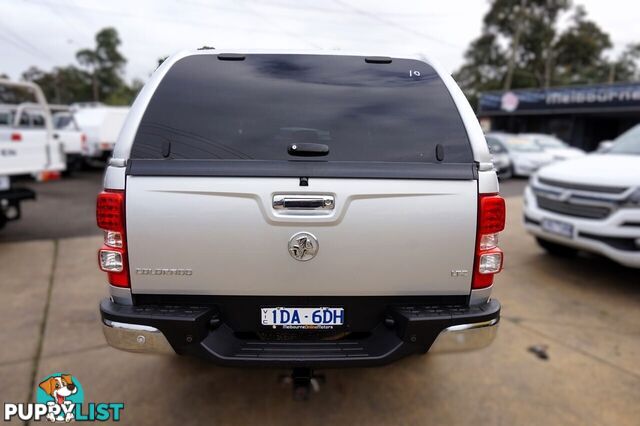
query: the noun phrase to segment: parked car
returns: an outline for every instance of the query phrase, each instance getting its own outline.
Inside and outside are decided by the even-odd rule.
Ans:
[[[66,106],[56,106],[53,110],[55,111],[53,115],[53,123],[55,131],[54,136],[57,136],[62,144],[67,160],[67,171],[77,170],[81,168],[84,162],[84,153],[86,149],[87,138],[86,134],[82,132],[70,108]]]
[[[491,140],[493,144],[498,143],[505,149],[509,157],[511,166],[510,176],[524,177],[529,176],[539,168],[554,161],[553,155],[546,151],[537,144],[527,138],[523,138],[513,134],[493,132],[486,135],[487,141]]]
[[[129,107],[118,107],[97,105],[93,106],[90,104],[78,108],[74,108],[74,118],[78,126],[86,134],[86,142],[84,145],[84,155],[88,158],[106,160],[111,154],[126,117],[129,111]]]
[[[554,160],[564,160],[581,157],[585,155],[584,151],[576,147],[572,147],[568,144],[560,139],[552,135],[533,133],[529,133],[525,134],[519,134],[518,136],[532,141],[539,146],[545,151],[553,155]]]
[[[65,155],[60,141],[53,137],[53,129],[51,115],[48,111],[45,97],[39,86],[33,83],[21,82],[14,82],[0,78],[0,86],[9,90],[21,90],[32,94],[39,105],[43,114],[27,115],[15,123],[15,105],[0,105],[0,109],[2,120],[0,126],[0,228],[4,227],[7,222],[17,220],[21,217],[21,205],[22,201],[35,199],[35,194],[31,189],[15,187],[13,183],[12,176],[30,174],[43,179],[58,176],[60,172],[65,170]],[[44,127],[39,127],[30,125],[41,121]],[[23,127],[24,120],[29,120],[29,126]]]
[[[506,179],[511,177],[513,172],[512,165],[507,149],[501,141],[497,138],[487,135],[486,139],[491,156],[493,165],[497,172],[499,178]]]
[[[312,368],[383,365],[414,353],[482,348],[494,338],[501,305],[490,297],[494,275],[502,269],[502,252],[497,246],[497,235],[504,227],[505,203],[498,194],[498,181],[482,131],[468,102],[449,74],[424,59],[357,55],[195,51],[171,56],[155,72],[134,103],[106,171],[103,191],[97,199],[97,221],[106,236],[98,257],[101,269],[107,273],[111,295],[99,305],[107,342],[116,348],[139,352],[165,352],[199,356],[221,365],[294,367],[294,383],[308,385]]]
[[[524,221],[526,229],[535,236],[539,244],[550,253],[564,256],[575,255],[579,249],[598,253],[626,266],[640,268],[640,126],[639,124],[617,138],[607,153],[594,153],[584,157],[547,166],[534,175],[525,191]]]
[[[613,145],[613,141],[609,140],[604,140],[600,142],[599,143],[597,147],[596,152],[602,153],[606,153]]]
[[[25,128],[45,130],[46,124],[45,116],[50,114],[53,129],[52,137],[59,142],[65,155],[66,165],[66,171],[72,171],[78,169],[81,165],[83,161],[83,145],[86,140],[86,136],[80,131],[75,122],[68,106],[64,105],[47,104],[44,106],[36,103],[28,102],[16,105],[3,105],[3,108],[8,108],[11,119],[15,128],[25,129]]]

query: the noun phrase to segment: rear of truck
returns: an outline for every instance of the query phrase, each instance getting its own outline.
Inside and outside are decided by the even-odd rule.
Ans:
[[[223,54],[201,51],[174,55],[159,68],[136,100],[114,151],[97,204],[98,225],[105,231],[105,242],[99,253],[100,268],[108,274],[111,296],[100,305],[105,335],[112,346],[130,351],[179,353],[203,357],[219,364],[316,367],[378,365],[430,350],[458,350],[485,347],[495,336],[501,306],[490,297],[494,274],[502,269],[502,252],[497,246],[497,236],[504,226],[504,200],[497,195],[498,185],[484,137],[471,109],[451,77],[419,59],[341,55],[273,53]]]

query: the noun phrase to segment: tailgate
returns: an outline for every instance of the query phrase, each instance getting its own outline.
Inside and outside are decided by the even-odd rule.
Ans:
[[[127,180],[126,209],[128,247],[132,293],[224,295],[462,295],[470,293],[471,275],[451,271],[473,271],[477,214],[477,182],[473,180],[431,180],[310,178],[308,187],[301,187],[298,178],[176,177],[129,176]],[[289,249],[289,240],[299,232],[309,233],[317,239],[317,254],[306,262],[295,259]],[[331,208],[299,208],[293,203],[274,207],[274,197],[294,199],[299,195],[333,199]]]

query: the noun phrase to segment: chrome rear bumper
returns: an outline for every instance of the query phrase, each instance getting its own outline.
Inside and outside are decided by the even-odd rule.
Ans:
[[[447,328],[440,333],[428,352],[432,353],[443,353],[467,351],[479,349],[489,346],[496,337],[499,321],[499,317],[491,320],[475,323],[455,325]]]
[[[233,322],[226,323],[218,320],[219,310],[210,306],[171,306],[169,310],[163,305],[128,306],[116,304],[111,299],[104,299],[101,303],[102,325],[107,342],[114,348],[132,352],[192,355],[207,359],[219,365],[238,366],[260,366],[281,367],[300,366],[318,368],[356,366],[373,366],[387,364],[412,354],[431,352],[457,352],[485,348],[495,339],[500,315],[500,304],[494,299],[478,306],[437,306],[429,305],[391,306],[387,308],[387,321],[374,323],[370,331],[363,336],[355,339],[324,340],[264,339],[238,334],[231,326]]]
[[[132,352],[145,353],[154,353],[175,354],[174,350],[162,332],[156,328],[144,325],[123,323],[103,319],[102,327],[107,343],[111,346],[118,349]]]

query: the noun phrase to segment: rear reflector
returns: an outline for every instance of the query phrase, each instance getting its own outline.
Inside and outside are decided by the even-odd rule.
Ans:
[[[504,199],[498,195],[491,194],[487,195],[480,194],[478,205],[478,224],[476,252],[472,285],[472,289],[479,289],[488,287],[493,284],[493,278],[495,274],[501,271],[503,263],[503,252],[497,247],[498,243],[498,233],[505,228],[506,211]]]
[[[11,136],[11,141],[15,142],[19,142],[22,141],[22,135],[19,133],[12,133]]]
[[[104,230],[104,245],[98,252],[99,268],[108,273],[108,280],[111,285],[122,287],[130,287],[129,271],[127,264],[127,250],[125,226],[125,196],[124,191],[104,191],[98,195],[96,206],[96,215],[98,227]]]

